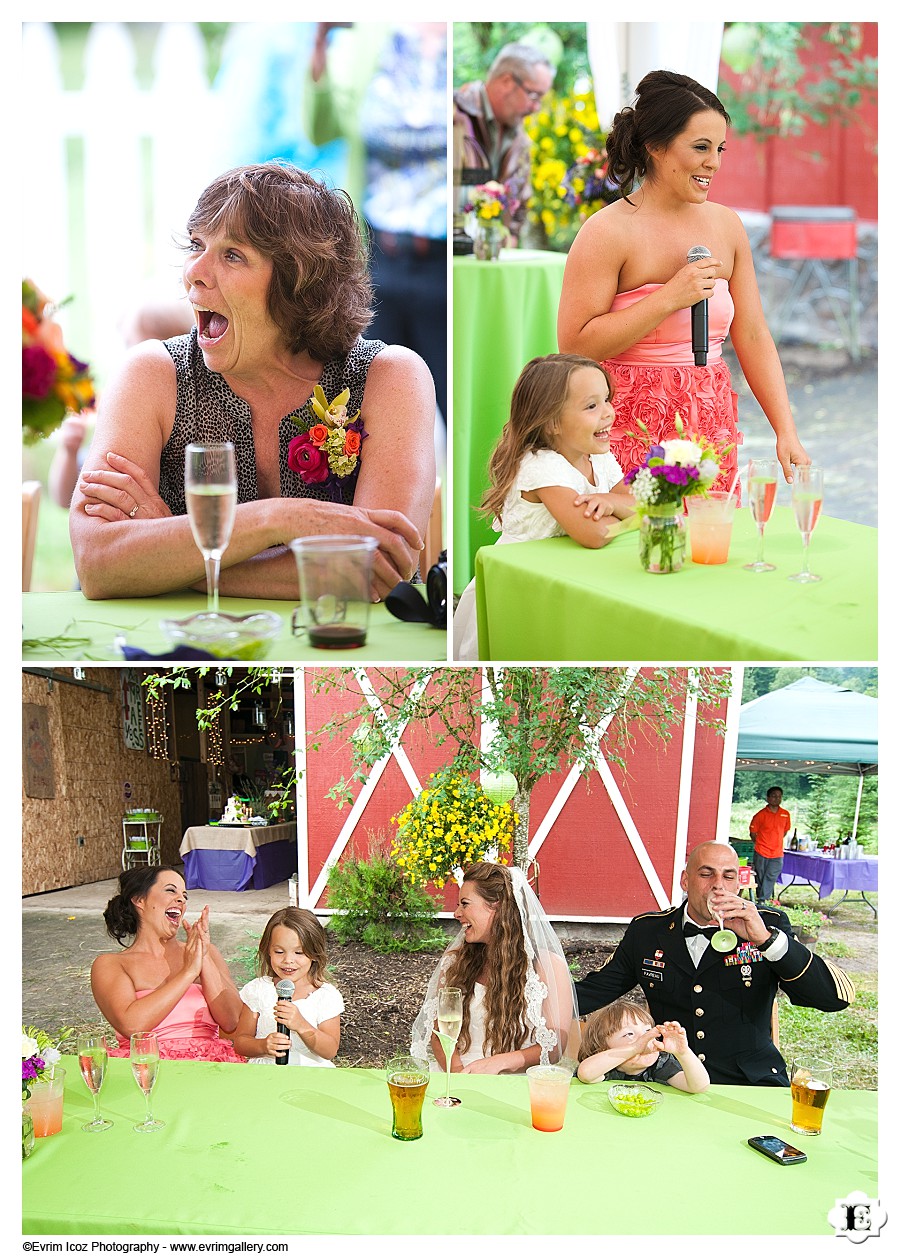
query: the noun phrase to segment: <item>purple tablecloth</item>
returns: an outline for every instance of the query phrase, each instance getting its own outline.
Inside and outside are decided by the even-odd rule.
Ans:
[[[235,828],[223,826],[190,827],[186,832],[180,848],[185,870],[186,889],[246,890],[252,883],[253,889],[261,889],[288,879],[297,869],[296,823],[291,822],[262,827]]]
[[[835,890],[878,891],[877,861],[875,857],[846,860],[816,854],[785,851],[783,869],[779,881],[783,888],[783,878],[792,877],[819,885],[819,898],[825,898]]]

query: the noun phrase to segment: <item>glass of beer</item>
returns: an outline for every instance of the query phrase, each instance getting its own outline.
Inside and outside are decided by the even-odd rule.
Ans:
[[[799,1134],[812,1135],[821,1135],[823,1115],[832,1087],[833,1071],[832,1063],[813,1057],[800,1057],[792,1061],[790,1076],[791,1080],[792,1112],[791,1129]]]
[[[422,1118],[423,1102],[430,1076],[427,1060],[401,1054],[389,1060],[385,1070],[393,1112],[392,1137],[404,1141],[411,1141],[419,1138],[423,1135]]]

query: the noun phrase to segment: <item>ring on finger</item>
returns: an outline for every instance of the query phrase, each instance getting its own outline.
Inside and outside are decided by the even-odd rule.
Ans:
[[[132,509],[129,513],[129,518],[133,519],[138,512],[139,508],[139,504],[136,503]]]

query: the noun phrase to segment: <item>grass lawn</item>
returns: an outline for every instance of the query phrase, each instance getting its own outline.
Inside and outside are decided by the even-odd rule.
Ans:
[[[801,1052],[820,1056],[834,1063],[834,1085],[841,1088],[877,1089],[878,1023],[878,924],[871,910],[862,902],[844,902],[837,907],[838,894],[819,901],[810,887],[791,891],[786,897],[791,904],[804,904],[824,913],[828,919],[820,934],[816,947],[817,953],[839,965],[852,980],[856,989],[856,1001],[840,1013],[824,1013],[817,1010],[794,1007],[782,993],[778,1001],[780,1050],[790,1068],[791,1056]],[[870,900],[877,905],[878,895],[869,895]]]

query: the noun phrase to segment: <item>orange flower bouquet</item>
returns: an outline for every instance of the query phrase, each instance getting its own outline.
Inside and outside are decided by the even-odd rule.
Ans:
[[[61,306],[52,304],[30,279],[22,280],[22,413],[23,439],[26,445],[34,444],[54,431],[62,422],[67,412],[79,412],[93,406],[95,399],[93,384],[88,366],[71,355],[64,346],[61,328],[52,317]]]

